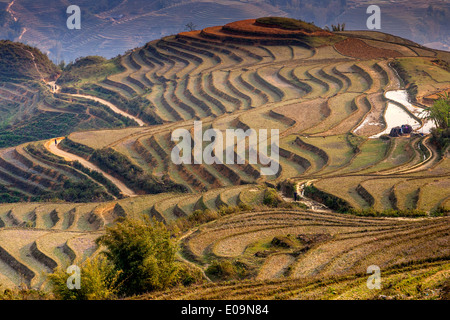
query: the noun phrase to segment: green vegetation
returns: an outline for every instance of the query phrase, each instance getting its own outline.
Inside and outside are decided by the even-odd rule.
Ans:
[[[82,86],[83,93],[95,95],[112,103],[134,116],[138,117],[147,123],[152,125],[155,124],[160,124],[163,122],[156,113],[154,105],[148,100],[140,96],[136,96],[130,99],[125,98],[118,93],[95,84],[89,83]],[[62,91],[71,91],[70,87]]]
[[[131,188],[135,190],[141,190],[147,193],[153,194],[158,193],[175,191],[180,192],[186,192],[185,186],[176,184],[167,178],[165,178],[161,181],[158,181],[153,177],[145,173],[142,168],[130,162],[130,161],[127,157],[111,148],[105,148],[103,149],[95,150],[89,160],[95,163],[106,172],[124,180],[125,183]]]
[[[18,145],[27,142],[48,139],[69,134],[79,123],[86,120],[90,117],[86,114],[59,113],[55,112],[44,112],[30,118],[23,125],[19,126],[16,125],[7,127],[0,131],[0,148]]]
[[[45,199],[63,199],[64,201],[78,203],[107,201],[113,199],[110,195],[105,192],[104,188],[91,180],[86,178],[82,181],[78,181],[74,182],[69,180],[64,182],[62,190],[55,192],[43,197]]]
[[[53,273],[48,275],[53,293],[56,299],[63,300],[109,300],[117,297],[120,283],[119,282],[119,278],[120,272],[116,270],[112,264],[106,259],[102,257],[97,257],[95,258],[86,260],[80,267],[80,288],[70,289],[67,284],[70,274],[66,272],[66,270],[59,268]]]
[[[314,200],[320,202],[324,204],[329,208],[338,212],[343,213],[350,211],[352,208],[350,204],[346,201],[342,199],[328,193],[322,191],[317,188],[312,184],[304,187],[304,192],[305,196]]]
[[[161,223],[156,221],[126,219],[119,222],[114,226],[106,229],[106,233],[97,240],[98,244],[107,247],[104,253],[113,266],[113,270],[118,274],[117,280],[120,285],[118,289],[119,293],[123,295],[133,295],[160,289],[164,289],[182,283],[190,283],[195,282],[199,275],[190,274],[187,268],[180,272],[182,268],[175,260],[175,256],[177,248],[165,226]],[[179,277],[183,275],[184,278]]]
[[[83,166],[77,160],[70,164],[76,169],[86,174],[101,184],[105,186],[108,191],[109,192],[113,195],[118,198],[122,198],[122,195],[120,189],[113,183],[108,179],[101,173],[97,171],[91,170],[90,169]]]
[[[440,95],[439,99],[435,101],[431,107],[427,108],[428,114],[427,118],[433,121],[438,129],[447,130],[450,126],[450,95],[448,93]]]
[[[82,82],[91,81],[99,81],[110,75],[123,71],[118,58],[108,60],[102,57],[96,56],[89,56],[87,57],[79,58],[73,63],[71,63],[64,67],[64,72],[58,80],[58,84],[65,86],[70,84],[72,85],[76,85]]]
[[[450,129],[448,128],[446,129],[432,129],[432,139],[433,143],[437,146],[438,149],[441,154],[444,154],[450,145]]]
[[[218,219],[225,216],[240,213],[249,211],[253,210],[253,207],[245,203],[241,203],[237,206],[227,206],[223,205],[216,211],[209,209],[200,210],[196,210],[187,217],[181,217],[174,221],[169,224],[168,228],[173,234],[177,235],[190,229],[195,227]]]
[[[4,40],[0,40],[0,81],[35,80],[40,80],[42,77],[47,78],[55,78],[57,74],[61,72],[51,61],[48,57],[39,50],[33,47],[21,43]]]
[[[450,144],[450,97],[448,93],[440,95],[439,99],[434,102],[433,106],[429,107],[427,110],[429,113],[427,118],[431,120],[436,124],[436,128],[432,128],[432,139],[434,143],[437,147],[441,154],[445,153]]]
[[[28,197],[21,193],[17,191],[11,190],[2,185],[0,185],[0,203],[16,203],[22,201],[27,201]]]
[[[342,23],[342,26],[339,22],[338,25],[333,25],[332,23],[331,27],[331,31],[330,29],[327,25],[325,28],[325,30],[330,31],[337,32],[341,31],[345,31],[345,23]]]
[[[281,197],[278,193],[276,189],[270,188],[268,188],[265,192],[263,202],[264,205],[266,205],[270,207],[278,207],[283,201]]]
[[[205,272],[209,278],[215,281],[228,281],[232,280],[243,279],[248,276],[248,268],[245,264],[240,261],[232,261],[224,259],[225,260],[214,260],[208,267]]]
[[[88,159],[92,154],[96,150],[87,146],[73,141],[67,137],[61,141],[59,145],[60,148],[69,152],[77,155],[83,158]]]
[[[105,192],[104,188],[87,177],[81,176],[82,178],[78,181],[66,180],[63,184],[63,188],[55,191],[43,194],[33,198],[35,201],[44,200],[48,201],[60,199],[71,202],[88,202],[112,200],[112,196]],[[79,170],[105,186],[108,191],[117,197],[120,197],[120,190],[101,174],[84,167],[78,162],[68,162],[48,152],[45,148],[40,145],[34,144],[29,144],[26,148],[27,152],[47,161],[62,165],[71,166],[76,169]],[[11,203],[15,201],[7,201]]]

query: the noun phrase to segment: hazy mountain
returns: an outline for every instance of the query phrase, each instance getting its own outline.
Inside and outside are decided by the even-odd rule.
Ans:
[[[186,24],[192,22],[191,26],[199,29],[237,20],[265,16],[286,16],[313,22],[319,26],[341,23],[346,23],[346,29],[366,30],[367,8],[372,3],[368,1],[334,0],[221,0],[214,1],[202,0],[103,0],[95,1],[81,0],[76,3],[81,8],[82,26],[81,30],[69,30],[66,25],[68,1],[59,0],[0,0],[0,38],[19,41],[36,46],[49,55],[51,59],[58,63],[62,60],[72,61],[81,56],[100,55],[110,58],[125,51],[142,45],[149,41],[186,30]],[[416,0],[402,1],[378,1],[382,14],[382,32],[393,34],[439,49],[449,49],[450,39],[448,31],[450,27],[450,2],[442,0],[420,1]]]

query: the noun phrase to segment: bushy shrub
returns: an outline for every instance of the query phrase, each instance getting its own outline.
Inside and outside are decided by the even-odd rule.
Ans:
[[[198,268],[191,266],[187,264],[178,264],[178,284],[179,284],[186,287],[191,285],[204,283],[206,280],[202,272]]]
[[[270,207],[278,207],[283,201],[283,200],[276,190],[272,188],[268,188],[264,193],[263,204]]]
[[[233,280],[242,279],[246,277],[250,274],[248,265],[238,260],[232,261],[225,259],[221,260],[214,260],[208,267],[205,272],[212,280],[217,281],[226,281]]]
[[[218,213],[213,211],[209,209],[204,209],[206,210],[197,210],[192,213],[188,218],[189,221],[198,224],[202,224],[211,221],[215,220],[219,217]]]
[[[119,289],[120,294],[131,295],[140,294],[155,290],[165,289],[178,283],[179,278],[178,271],[178,267],[175,262],[176,246],[172,240],[170,233],[164,225],[158,221],[123,219],[115,225],[106,229],[106,233],[97,240],[97,244],[105,246],[106,250],[104,253],[119,274],[118,279],[121,285]]]
[[[119,279],[120,271],[115,270],[114,266],[104,258],[97,257],[95,258],[86,260],[80,267],[80,288],[69,289],[67,282],[68,278],[72,275],[60,268],[56,269],[55,272],[49,275],[50,284],[52,285],[52,291],[57,299],[66,300],[103,300],[116,298],[120,286]]]
[[[228,280],[235,279],[237,276],[237,272],[234,265],[233,265],[231,261],[227,260],[223,260],[219,261],[215,260],[209,266],[206,271],[206,274],[210,277],[217,280]]]

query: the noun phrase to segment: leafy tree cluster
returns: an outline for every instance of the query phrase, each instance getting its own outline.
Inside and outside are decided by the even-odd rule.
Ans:
[[[105,192],[103,188],[96,183],[89,179],[85,179],[80,181],[75,181],[69,180],[65,181],[62,189],[54,194],[51,195],[52,198],[62,199],[68,202],[82,203],[87,202],[95,202],[108,201],[114,199]]]
[[[56,297],[60,299],[80,300],[97,299],[110,299],[135,295],[157,290],[161,290],[176,286],[204,282],[201,272],[186,265],[176,261],[176,255],[177,247],[166,227],[161,223],[156,221],[131,219],[123,218],[113,226],[107,228],[105,234],[97,239],[97,244],[105,249],[100,256],[81,265],[81,278],[79,290],[71,290],[67,288],[67,280],[69,275],[59,268],[49,276]]]
[[[23,201],[27,198],[25,195],[17,191],[13,191],[8,189],[6,186],[0,185],[0,203],[14,203],[18,202]]]
[[[272,188],[268,188],[264,193],[263,204],[270,207],[277,207],[284,201],[278,193],[277,190]]]
[[[79,58],[74,62],[64,66],[64,71],[60,78],[58,78],[58,84],[63,85],[67,84],[76,83],[84,79],[104,77],[121,71],[122,69],[118,59],[114,59],[108,60],[103,57],[99,56],[89,56],[85,57]]]
[[[340,24],[339,22],[337,25],[333,25],[332,23],[331,27],[331,31],[330,29],[327,25],[325,28],[325,30],[330,31],[337,32],[341,31],[345,31],[345,23]]]
[[[22,123],[7,127],[0,131],[0,148],[15,146],[27,142],[48,139],[59,136],[63,136],[69,133],[82,121],[86,120],[89,116],[86,114],[78,114],[49,112],[43,112],[31,117]]]
[[[112,200],[112,197],[99,185],[87,177],[78,181],[68,180],[64,181],[63,189],[58,191],[50,192],[35,197],[32,201],[55,200],[61,199],[66,201],[75,202],[91,202]],[[76,169],[83,172],[101,184],[103,184],[110,193],[120,197],[120,190],[101,174],[83,167],[77,162],[68,162],[50,153],[40,145],[29,144],[25,149],[30,153],[41,159],[63,165],[71,166]]]
[[[439,94],[439,99],[436,100],[431,107],[427,108],[428,113],[427,118],[433,121],[438,129],[447,130],[450,126],[450,97],[449,93]]]
[[[433,128],[431,132],[432,134],[432,140],[438,149],[441,153],[445,153],[450,145],[450,95],[447,93],[440,95],[439,99],[435,101],[433,105],[427,109],[428,113],[427,118],[431,120],[436,124],[436,128]]]
[[[208,267],[205,272],[208,276],[215,281],[217,280],[224,281],[236,280],[245,278],[249,275],[250,269],[248,265],[238,260],[234,261],[231,261],[227,259],[221,260],[214,260]]]
[[[122,198],[123,196],[119,188],[102,174],[102,173],[92,170],[81,165],[78,161],[74,161],[72,164],[73,167],[78,170],[83,172],[88,175],[95,180],[105,186],[108,191],[112,194],[118,198]]]

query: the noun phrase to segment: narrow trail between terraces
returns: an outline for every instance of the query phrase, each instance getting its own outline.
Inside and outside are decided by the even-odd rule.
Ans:
[[[98,172],[102,174],[109,180],[117,186],[122,193],[126,196],[132,197],[137,196],[135,192],[129,188],[121,181],[107,173],[95,165],[85,159],[78,156],[62,150],[58,147],[59,143],[65,138],[55,138],[57,139],[52,139],[48,141],[44,144],[46,149],[52,153],[63,158],[67,161],[77,161],[81,163],[85,167],[90,169],[90,170]]]
[[[134,120],[140,126],[145,126],[145,123],[140,119],[120,109],[115,105],[108,101],[94,96],[83,94],[75,94],[65,93],[63,94],[68,95],[73,97],[82,98],[90,100],[101,103],[109,108],[114,112],[121,115]],[[60,88],[56,83],[56,81],[52,81],[50,82],[46,82],[46,84],[50,86],[52,92],[54,93],[58,93],[60,92]]]

